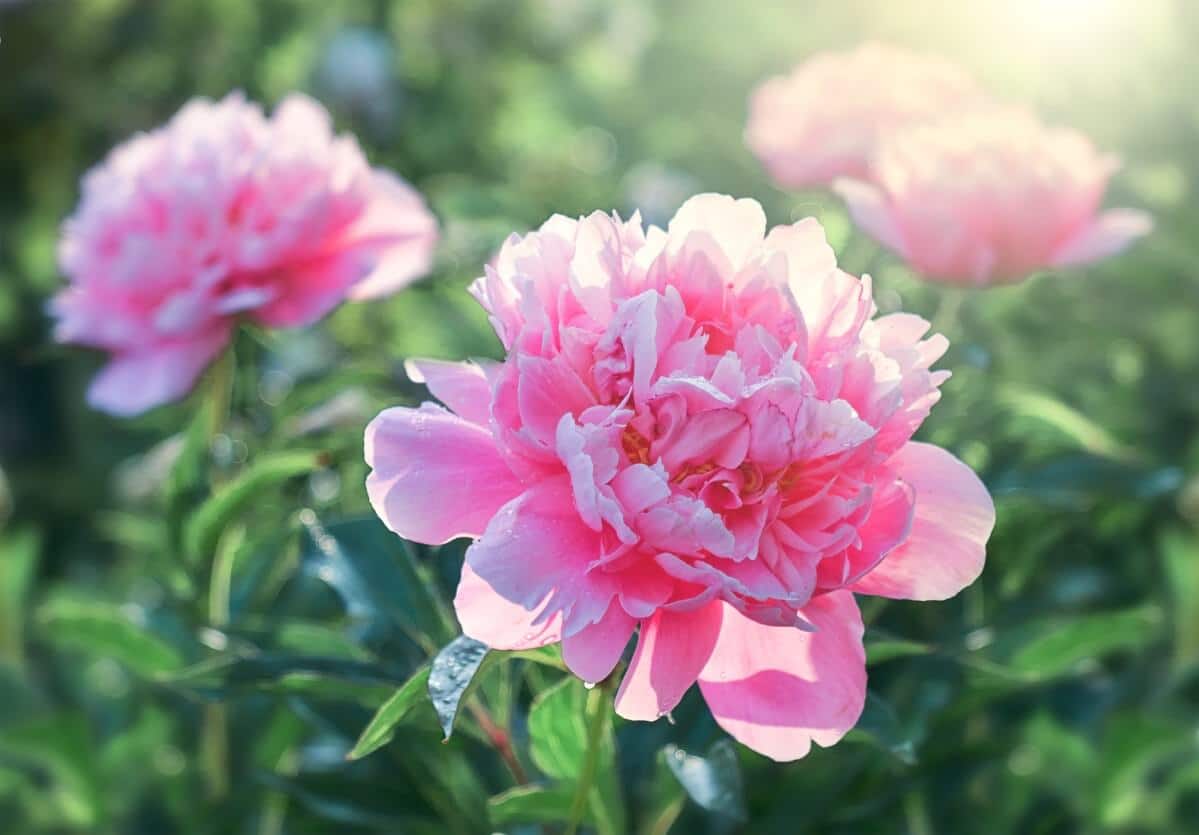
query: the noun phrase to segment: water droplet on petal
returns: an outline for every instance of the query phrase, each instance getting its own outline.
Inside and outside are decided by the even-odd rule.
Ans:
[[[596,684],[595,682],[587,681],[583,681],[583,685],[586,690],[591,690],[595,688]]]

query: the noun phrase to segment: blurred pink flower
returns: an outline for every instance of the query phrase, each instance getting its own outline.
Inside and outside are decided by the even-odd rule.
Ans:
[[[969,74],[944,59],[872,42],[842,53],[821,53],[800,64],[788,75],[771,78],[759,86],[752,94],[746,141],[780,186],[793,188],[827,184],[840,175],[865,176],[871,153],[882,136],[905,125],[984,103],[988,99]]]
[[[318,103],[298,94],[287,97],[270,118],[236,92],[217,102],[199,99],[188,104],[164,127],[125,142],[84,177],[82,202],[65,224],[59,251],[60,266],[71,282],[51,303],[58,341],[88,345],[111,353],[111,360],[92,383],[87,398],[94,407],[119,415],[132,415],[183,396],[228,341],[240,316],[268,327],[301,326],[321,318],[346,298],[374,298],[399,289],[427,272],[437,238],[436,222],[418,193],[392,173],[370,167],[353,137],[334,135],[329,118]]]
[[[879,143],[868,180],[842,179],[833,186],[847,201],[855,222],[881,243],[903,256],[915,270],[927,277],[957,283],[978,285],[1019,280],[1038,269],[1087,263],[1113,255],[1152,229],[1148,214],[1132,210],[1099,211],[1110,175],[1120,167],[1116,157],[1098,152],[1087,138],[1071,130],[1048,128],[1023,109],[993,108],[944,118],[896,132]]]
[[[950,597],[978,576],[995,514],[987,491],[971,470],[941,448],[909,440],[935,403],[948,372],[929,370],[948,344],[915,315],[875,317],[869,281],[840,272],[819,224],[811,219],[769,231],[757,202],[705,194],[686,201],[665,230],[597,213],[576,221],[555,215],[533,234],[510,238],[473,288],[508,353],[504,363],[410,362],[410,373],[445,404],[384,410],[366,429],[367,489],[376,512],[394,532],[426,544],[472,536],[455,603],[465,633],[501,650],[561,642],[566,665],[591,683],[609,676],[638,626],[639,642],[617,696],[617,711],[629,719],[652,720],[672,710],[696,680],[718,722],[743,743],[780,761],[803,757],[813,741],[830,746],[855,725],[863,706],[866,678],[861,621],[853,593],[928,600]]]

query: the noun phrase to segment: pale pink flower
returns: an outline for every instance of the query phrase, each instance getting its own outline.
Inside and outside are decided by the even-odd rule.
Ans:
[[[200,99],[187,104],[166,126],[123,143],[84,177],[81,204],[64,225],[58,260],[71,283],[51,302],[57,340],[97,347],[113,356],[92,384],[88,396],[93,407],[128,416],[181,397],[228,341],[239,317],[270,327],[309,325],[348,298],[374,298],[401,288],[427,271],[437,237],[436,222],[418,193],[392,173],[371,168],[353,137],[334,135],[328,115],[318,103],[298,94],[287,97],[270,117],[235,92],[217,103]]]
[[[756,88],[751,99],[746,141],[780,186],[792,188],[829,184],[838,176],[863,176],[879,138],[905,125],[984,103],[988,99],[971,77],[948,60],[870,41],[848,52],[820,53],[797,66],[790,74],[769,79]]]
[[[777,760],[801,758],[813,742],[830,746],[855,725],[864,703],[866,671],[856,593],[927,600],[950,597],[980,573],[995,513],[987,491],[972,471],[945,450],[909,440],[936,401],[947,372],[929,370],[948,344],[917,317],[900,313],[874,318],[870,282],[839,271],[820,225],[812,219],[767,231],[757,202],[705,194],[685,202],[665,231],[598,213],[576,221],[555,215],[533,234],[510,238],[473,288],[508,353],[504,363],[410,362],[410,373],[445,404],[384,410],[366,429],[367,490],[379,516],[401,536],[430,544],[472,536],[455,603],[465,633],[498,649],[516,649],[561,642],[566,665],[591,683],[610,675],[635,630],[640,639],[616,699],[619,714],[651,721],[672,709],[696,680],[717,721],[740,741]]]
[[[1123,209],[1099,212],[1110,175],[1120,167],[1114,155],[1100,153],[1086,137],[1072,130],[1048,128],[1030,114],[1020,109],[994,108],[950,116],[897,132],[879,144],[868,180],[843,179],[835,184],[857,224],[881,243],[903,256],[915,270],[927,277],[957,283],[978,285],[1019,280],[1038,269],[1085,264],[1116,254],[1152,228],[1151,220],[1145,212]]]

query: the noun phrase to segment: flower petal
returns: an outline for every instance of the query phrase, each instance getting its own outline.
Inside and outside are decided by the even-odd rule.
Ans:
[[[613,599],[606,613],[599,621],[564,639],[562,643],[563,659],[569,669],[586,682],[595,683],[601,681],[611,673],[620,659],[636,626],[636,620],[627,614],[618,600]]]
[[[228,330],[222,328],[198,340],[166,346],[153,346],[139,353],[114,356],[92,381],[87,392],[87,401],[93,408],[121,417],[133,416],[180,398],[187,394],[203,371],[228,343]]]
[[[467,550],[466,559],[472,570],[498,594],[510,602],[538,615],[537,624],[561,612],[564,635],[572,635],[603,618],[617,590],[614,578],[602,571],[587,572],[588,565],[602,555],[602,536],[585,525],[574,507],[569,479],[563,475],[542,479],[500,509],[489,522],[481,538]]]
[[[479,536],[499,509],[521,492],[522,486],[502,459],[488,431],[428,402],[418,409],[394,408],[383,411],[367,427],[365,435],[365,460],[372,469],[366,484],[372,507],[389,528],[404,538],[429,544],[440,544],[461,536]]]
[[[465,634],[498,650],[530,649],[555,643],[561,640],[561,617],[556,615],[538,622],[539,608],[530,609],[507,600],[476,574],[469,564],[464,564],[454,603],[459,621]]]
[[[428,209],[422,196],[410,185],[390,172],[376,168],[372,173],[374,190],[373,200],[349,233],[354,245],[371,249],[377,253],[372,270],[350,289],[348,297],[355,300],[366,300],[390,295],[422,277],[429,271],[439,236],[437,221]]]
[[[802,615],[819,630],[811,633],[793,627],[767,626],[749,619],[724,603],[724,617],[717,645],[699,678],[700,688],[717,722],[738,741],[778,762],[798,759],[807,754],[813,741],[826,747],[838,742],[857,721],[865,704],[866,672],[862,620],[852,593],[837,590],[814,598],[802,609]]]
[[[471,422],[483,426],[488,426],[490,412],[491,388],[483,368],[473,362],[451,362],[428,359],[409,359],[404,366],[408,377],[414,382],[425,384],[431,393],[458,415]]]
[[[878,242],[895,252],[906,257],[906,250],[901,231],[882,191],[875,186],[865,182],[848,178],[838,178],[833,185],[833,189],[846,203],[854,222]]]
[[[693,231],[707,233],[717,242],[734,269],[739,269],[744,263],[750,252],[762,244],[766,231],[766,218],[760,204],[750,198],[735,199],[727,195],[708,193],[694,196],[683,203],[669,224],[669,233],[672,240],[685,242]]]
[[[1137,239],[1149,233],[1153,226],[1152,218],[1145,212],[1126,209],[1118,209],[1104,212],[1063,243],[1054,254],[1052,261],[1055,266],[1070,266],[1090,263],[1119,253]]]
[[[713,602],[701,608],[685,612],[659,611],[642,623],[636,651],[616,697],[615,709],[624,719],[654,721],[675,707],[703,669],[716,645],[721,626],[723,603]]]
[[[950,453],[930,444],[910,442],[888,461],[896,474],[915,489],[915,510],[909,537],[852,587],[855,592],[894,598],[921,600],[941,600],[951,597],[974,581],[982,571],[985,559],[985,546],[995,522],[994,504],[986,488],[974,472]]]

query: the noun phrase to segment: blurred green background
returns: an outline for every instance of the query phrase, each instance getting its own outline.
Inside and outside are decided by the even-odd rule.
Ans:
[[[542,730],[528,703],[561,674],[520,661],[489,672],[455,738],[442,746],[432,713],[422,707],[383,750],[351,763],[345,758],[376,707],[456,630],[443,605],[460,566],[461,545],[408,549],[371,521],[362,484],[361,427],[381,407],[421,397],[400,369],[404,356],[497,356],[498,345],[464,289],[502,238],[559,213],[615,209],[663,224],[690,193],[712,190],[760,199],[773,223],[819,216],[846,269],[874,274],[881,307],[931,315],[955,343],[941,365],[955,372],[922,436],[951,448],[984,474],[997,499],[999,521],[983,580],[946,604],[867,603],[872,700],[862,727],[840,745],[785,766],[727,747],[697,698],[688,698],[670,725],[616,726],[621,827],[636,833],[1183,833],[1199,831],[1199,149],[1199,5],[1185,0],[1014,0],[809,3],[603,0],[0,0],[0,819],[4,833],[538,833],[537,815],[493,799],[515,785],[489,741],[487,712],[512,739],[530,779],[560,778],[535,752]],[[347,307],[306,332],[245,334],[239,342],[233,417],[209,442],[200,397],[128,422],[89,412],[81,394],[100,357],[50,344],[43,303],[61,282],[53,255],[58,224],[75,204],[79,175],[130,133],[160,124],[192,95],[220,96],[237,87],[269,106],[294,88],[315,94],[381,165],[392,167],[427,194],[445,234],[434,276],[384,303]],[[838,201],[824,193],[790,194],[774,189],[741,141],[749,89],[818,49],[848,48],[870,37],[937,52],[963,63],[997,93],[1083,132],[1125,160],[1107,203],[1151,210],[1158,228],[1129,253],[1088,269],[950,300],[852,230]],[[660,751],[669,742],[699,755],[700,786]]]

